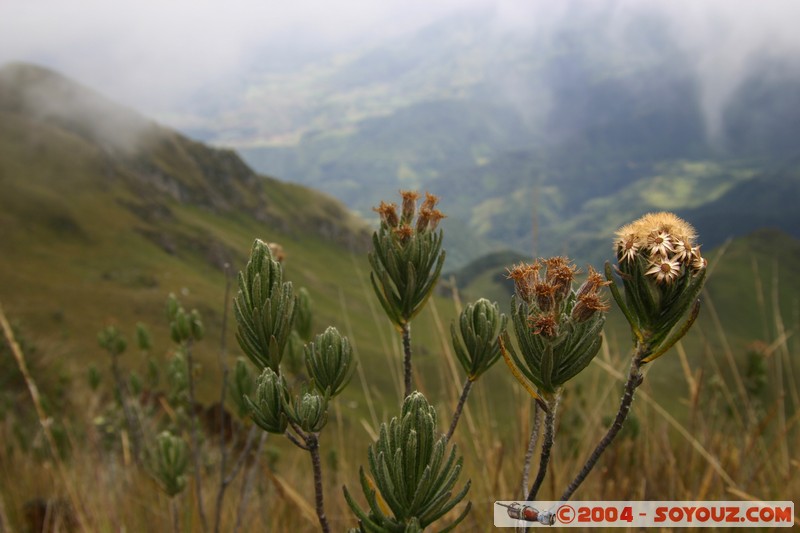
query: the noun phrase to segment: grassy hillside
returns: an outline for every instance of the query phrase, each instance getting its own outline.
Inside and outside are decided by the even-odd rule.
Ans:
[[[281,244],[285,250],[288,278],[308,288],[315,302],[315,329],[320,329],[331,323],[345,329],[341,307],[346,301],[354,324],[371,324],[371,312],[364,302],[367,228],[335,200],[305,188],[254,174],[233,152],[214,150],[150,123],[128,111],[110,107],[137,120],[144,128],[131,133],[132,144],[111,143],[93,128],[103,123],[90,123],[88,115],[67,117],[29,107],[30,95],[42,90],[73,99],[61,102],[61,109],[70,110],[77,98],[100,109],[112,104],[55,74],[33,67],[17,65],[0,70],[0,228],[0,302],[26,335],[47,351],[69,360],[78,373],[91,361],[106,363],[94,337],[100,328],[112,322],[130,334],[137,320],[150,324],[161,351],[169,345],[163,310],[167,294],[175,291],[188,307],[198,307],[208,327],[208,340],[197,347],[202,361],[215,361],[224,303],[224,265],[229,263],[231,276],[244,265],[254,237]],[[365,353],[374,356],[377,348],[366,339]]]

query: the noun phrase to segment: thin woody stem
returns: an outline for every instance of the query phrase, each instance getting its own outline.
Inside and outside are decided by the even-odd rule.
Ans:
[[[522,491],[523,497],[527,495],[528,491],[528,487],[530,468],[536,443],[538,440],[542,420],[539,414],[539,407],[538,403],[534,403],[533,420],[533,426],[531,430],[523,467],[522,484]]]
[[[226,341],[230,286],[229,266],[227,262],[224,266],[225,284],[224,301],[220,342],[219,359],[220,366],[222,373],[222,383],[220,393],[219,411],[220,429],[219,440],[220,462],[220,478],[215,507],[214,526],[214,532],[219,533],[221,517],[222,506],[226,489],[230,482],[227,478],[226,470],[227,464],[227,456],[225,444],[225,415],[224,402],[226,397],[228,376],[229,371],[226,361],[227,345]],[[250,443],[250,439],[248,439],[248,446]],[[248,448],[246,453],[250,453]]]
[[[193,463],[195,475],[195,494],[197,502],[197,507],[203,532],[208,532],[208,525],[204,509],[202,497],[200,458],[199,438],[197,432],[197,419],[195,409],[196,406],[194,384],[194,373],[193,358],[191,350],[191,339],[185,345],[187,364],[188,382],[189,396],[190,434],[192,445],[192,449]]]
[[[411,357],[410,324],[407,322],[402,325],[402,338],[404,354],[404,389],[405,391],[404,398],[409,396],[412,392],[412,368]]]
[[[637,347],[631,363],[628,379],[625,385],[624,392],[616,418],[606,434],[592,453],[579,473],[561,496],[561,501],[568,501],[591,471],[602,454],[621,430],[630,410],[636,389],[643,382],[643,376],[641,372],[642,360],[649,351],[648,343],[637,342]]]
[[[446,437],[449,443],[454,432],[461,415],[464,406],[472,386],[472,382],[468,377],[465,381],[461,395],[455,411],[453,417],[451,424]]]
[[[316,507],[316,511],[323,533],[330,533],[330,527],[324,509],[321,464],[319,450],[319,438],[317,433],[312,433],[307,435],[307,444],[310,455],[311,455],[314,478]]]
[[[539,469],[536,477],[526,499],[529,501],[534,501],[543,482],[548,468],[550,457],[555,435],[555,417],[559,399],[559,392],[553,397],[547,397],[548,403],[548,410],[545,417],[545,430],[540,459]]]
[[[172,518],[172,523],[173,533],[180,533],[180,529],[179,514],[177,503],[175,497],[172,497],[170,503],[170,507]]]
[[[261,456],[262,450],[268,434],[267,432],[262,432],[259,441],[255,454],[255,459],[246,472],[241,486],[239,498],[239,503],[237,507],[236,519],[233,531],[233,533],[237,533],[242,525],[250,493],[250,488],[253,475],[257,468],[258,462],[258,458]]]

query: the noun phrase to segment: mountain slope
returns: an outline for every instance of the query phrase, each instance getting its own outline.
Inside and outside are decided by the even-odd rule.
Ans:
[[[209,340],[197,345],[201,359],[211,363],[221,326],[226,262],[234,272],[243,267],[254,237],[282,244],[285,251],[289,278],[308,287],[317,304],[316,327],[332,323],[344,329],[341,311],[342,299],[361,297],[367,267],[363,252],[369,235],[363,223],[333,199],[300,186],[257,175],[232,152],[212,149],[158,126],[52,72],[28,65],[11,65],[0,69],[0,299],[6,311],[48,353],[67,356],[80,366],[100,356],[94,339],[97,331],[111,321],[129,332],[137,320],[149,323],[163,348],[169,344],[162,309],[168,292],[180,294],[187,306],[197,306],[206,320]],[[349,303],[356,322],[368,322],[371,312],[366,302]]]

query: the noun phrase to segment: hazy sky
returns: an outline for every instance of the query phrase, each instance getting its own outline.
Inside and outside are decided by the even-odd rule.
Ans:
[[[259,55],[268,50],[310,50],[369,43],[406,32],[462,9],[483,9],[501,25],[520,26],[535,31],[556,24],[573,9],[612,9],[623,18],[628,10],[646,5],[667,14],[675,32],[696,59],[698,71],[712,73],[704,79],[704,97],[712,115],[716,100],[724,100],[733,90],[753,52],[769,49],[793,53],[800,51],[800,32],[795,28],[800,17],[800,1],[787,0],[607,0],[559,2],[528,0],[293,0],[289,2],[266,0],[123,0],[0,0],[0,62],[29,61],[52,67],[115,99],[153,116],[166,115],[187,100],[200,87],[241,76]]]

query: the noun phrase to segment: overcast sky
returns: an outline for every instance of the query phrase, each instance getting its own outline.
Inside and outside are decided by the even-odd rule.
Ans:
[[[772,49],[797,53],[800,49],[800,0],[605,0],[562,2],[527,0],[295,0],[289,2],[269,0],[123,0],[0,0],[0,62],[30,61],[54,68],[113,98],[153,116],[164,115],[186,100],[199,86],[242,75],[257,55],[275,46],[304,49],[369,43],[407,32],[462,9],[484,9],[503,25],[529,25],[531,30],[558,23],[570,3],[573,9],[595,8],[601,4],[623,13],[632,6],[649,5],[668,14],[677,34],[697,59],[699,70],[713,66],[707,98],[724,98],[735,84],[753,50]]]

